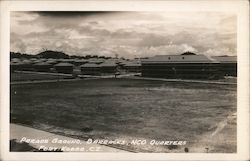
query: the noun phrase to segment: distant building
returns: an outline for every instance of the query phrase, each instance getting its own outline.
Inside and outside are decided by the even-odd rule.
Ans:
[[[34,64],[44,62],[43,60],[37,59],[38,60],[33,60],[32,63]]]
[[[117,70],[116,71],[117,67],[117,64],[113,61],[107,61],[101,64],[100,65],[100,72],[103,74],[115,74]]]
[[[18,58],[14,58],[10,60],[12,61],[10,62],[15,63],[20,63],[22,61]]]
[[[54,69],[55,67],[56,71],[60,73],[71,74],[73,73],[73,64],[67,63],[59,63],[55,65],[54,64]]]
[[[213,56],[212,58],[220,62],[220,70],[224,76],[237,76],[237,56]]]
[[[100,65],[96,64],[87,63],[85,64],[84,64],[80,66],[81,72],[82,74],[87,75],[100,75]]]
[[[58,62],[64,63],[68,63],[73,64],[75,60],[73,59],[58,59]]]
[[[20,59],[16,58],[12,58],[10,62],[10,71],[13,72],[17,70],[18,69],[18,65],[21,64],[22,64]]]
[[[24,59],[22,62],[22,63],[27,64],[32,64],[32,61],[27,59]]]
[[[219,69],[219,62],[204,55],[197,55],[193,53],[188,52],[181,55],[158,55],[150,58],[144,59],[142,59],[142,76],[147,77],[169,78],[191,79],[216,79],[220,77],[221,77],[221,75]]]
[[[74,65],[78,66],[88,63],[88,61],[84,59],[78,59],[74,61]]]
[[[104,62],[104,60],[103,59],[93,58],[89,58],[91,59],[87,59],[88,63],[93,64],[100,64]]]
[[[55,59],[51,59],[51,58],[47,60],[46,63],[53,65],[57,64],[58,62],[59,61]]]
[[[128,62],[123,65],[123,67],[127,72],[131,72],[140,73],[141,71],[141,63],[133,61],[132,62]]]
[[[34,63],[34,61],[39,60],[36,58],[32,58],[29,60],[33,62],[32,63]]]
[[[50,70],[53,66],[53,65],[47,62],[39,62],[41,63],[37,63],[33,65],[35,70],[35,71],[42,72],[50,72]]]
[[[33,62],[27,59],[23,59],[25,60],[20,61],[22,60],[11,62],[11,67],[12,65],[13,70],[20,71],[33,71],[34,69],[32,63]]]
[[[19,70],[20,70],[20,69],[23,64],[24,63],[18,62],[10,62],[10,71],[13,72]]]

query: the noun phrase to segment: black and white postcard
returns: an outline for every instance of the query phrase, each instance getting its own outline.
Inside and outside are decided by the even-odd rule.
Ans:
[[[1,10],[2,18],[1,23],[1,128],[1,159],[7,160],[144,160],[249,160],[249,14],[249,3],[245,1],[159,1],[155,2],[149,1],[71,1],[1,1]]]

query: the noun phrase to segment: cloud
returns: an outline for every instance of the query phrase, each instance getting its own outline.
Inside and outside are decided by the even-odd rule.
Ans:
[[[194,13],[179,13],[157,12],[11,12],[11,51],[25,52],[31,54],[36,54],[45,48],[47,49],[63,51],[68,54],[73,55],[83,55],[92,54],[113,56],[117,53],[119,56],[131,58],[137,56],[149,56],[165,54],[178,54],[188,50],[202,54],[213,55],[236,55],[236,36],[237,38],[236,28],[237,20],[236,15],[215,12],[211,13],[206,12]]]
[[[170,41],[169,36],[165,36],[154,34],[146,34],[143,36],[142,37],[141,41],[136,45],[141,46],[145,46],[149,47],[156,46],[161,46],[165,45],[170,44],[171,40]]]

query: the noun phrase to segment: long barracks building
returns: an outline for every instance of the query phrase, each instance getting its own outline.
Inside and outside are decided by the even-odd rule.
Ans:
[[[223,75],[226,76],[237,76],[237,57],[235,56],[215,56],[211,58],[215,59],[220,62],[220,69]]]
[[[235,66],[237,66],[237,61],[231,62],[229,63],[232,63],[230,67],[230,69],[223,69],[229,67],[224,65],[222,66],[220,61],[215,58],[211,58],[204,55],[197,55],[193,53],[187,52],[180,55],[159,55],[146,59],[142,59],[141,63],[142,65],[142,76],[145,77],[168,78],[192,79],[216,79],[223,78],[223,76],[227,73],[234,72],[235,70]]]

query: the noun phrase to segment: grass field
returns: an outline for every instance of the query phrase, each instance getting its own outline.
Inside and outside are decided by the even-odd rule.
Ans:
[[[197,141],[200,137],[207,133],[215,130],[218,123],[222,121],[231,113],[236,112],[236,85],[223,85],[196,83],[167,82],[161,81],[124,79],[106,79],[84,80],[69,82],[58,82],[31,84],[15,85],[11,85],[11,122],[15,122],[24,124],[47,131],[75,137],[88,138],[105,138],[109,139],[124,138],[128,140],[138,138],[164,140],[187,140],[187,147]],[[139,151],[146,151],[163,152],[170,149],[166,147],[129,146],[125,148],[135,149]],[[231,152],[235,150],[236,145],[229,144],[221,151],[226,152]],[[236,125],[230,132],[234,134],[231,140],[236,141]]]
[[[71,76],[58,75],[44,74],[28,73],[11,73],[11,79],[10,77],[11,82],[28,81],[46,80],[53,80],[62,79],[66,79],[68,78],[69,79],[73,77]]]

